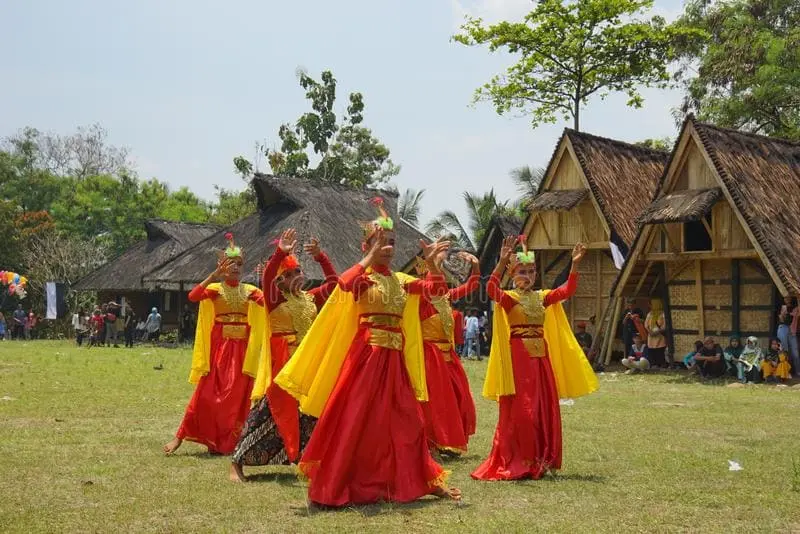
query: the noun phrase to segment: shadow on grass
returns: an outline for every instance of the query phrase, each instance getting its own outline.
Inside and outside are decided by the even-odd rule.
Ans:
[[[373,504],[356,506],[331,507],[316,505],[306,504],[306,506],[294,506],[292,508],[296,516],[303,517],[310,517],[320,514],[330,514],[346,512],[355,512],[366,518],[378,516],[384,514],[394,514],[409,515],[414,510],[419,510],[428,508],[435,505],[449,505],[461,508],[469,507],[469,505],[463,501],[457,503],[450,501],[430,496],[408,503],[401,503],[385,502]]]
[[[304,486],[297,474],[293,472],[264,472],[260,473],[246,474],[247,483],[277,483],[283,486],[291,487],[300,486]]]
[[[571,481],[604,484],[607,482],[607,478],[601,475],[587,474],[576,474],[555,474],[546,476],[537,481],[531,480],[527,480],[527,482],[555,482],[553,483]],[[525,480],[520,482],[526,482]]]

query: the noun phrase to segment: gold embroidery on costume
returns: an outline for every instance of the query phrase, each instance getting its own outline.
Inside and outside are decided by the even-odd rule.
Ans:
[[[452,308],[449,297],[445,295],[440,297],[431,297],[430,302],[436,310],[440,318],[441,323],[445,338],[450,339],[453,335],[454,324]]]
[[[317,311],[313,295],[305,291],[301,291],[296,295],[289,292],[283,293],[286,302],[284,303],[288,310],[291,317],[292,324],[297,336],[296,343],[300,343],[310,328],[317,314]]]
[[[248,293],[243,284],[238,284],[235,286],[231,286],[225,283],[221,283],[219,287],[219,293],[227,305],[232,310],[239,310],[244,307],[248,300]]]
[[[381,304],[380,308],[382,313],[398,315],[402,315],[407,296],[404,288],[396,276],[391,275],[386,276],[376,272],[371,272],[368,277],[375,283],[367,292],[366,296],[372,305]],[[373,302],[378,298],[380,302]]]

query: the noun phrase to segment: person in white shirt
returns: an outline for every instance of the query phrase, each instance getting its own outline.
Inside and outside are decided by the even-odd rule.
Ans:
[[[480,352],[479,333],[480,335],[480,323],[475,310],[470,311],[466,320],[465,335],[465,344],[467,352],[467,357],[470,359],[481,359]]]

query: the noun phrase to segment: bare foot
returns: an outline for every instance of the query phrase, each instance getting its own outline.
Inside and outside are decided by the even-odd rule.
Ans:
[[[183,440],[179,438],[175,437],[168,443],[164,446],[163,450],[166,455],[170,455],[174,453],[181,445]]]
[[[236,462],[232,462],[230,470],[229,477],[232,482],[236,482],[243,483],[247,481],[246,477],[243,472],[242,466]]]
[[[448,499],[456,501],[460,501],[462,497],[461,490],[457,488],[453,487],[451,488],[437,487],[433,494],[440,498]]]

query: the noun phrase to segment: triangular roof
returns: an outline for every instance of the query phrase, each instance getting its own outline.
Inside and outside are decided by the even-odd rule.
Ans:
[[[257,212],[210,236],[144,277],[146,283],[153,286],[183,283],[189,284],[198,283],[214,270],[216,263],[216,251],[225,245],[224,234],[229,231],[233,233],[236,243],[245,251],[245,281],[256,283],[255,266],[274,252],[274,242],[285,228],[296,228],[301,243],[314,236],[320,239],[321,245],[339,271],[349,268],[362,258],[361,244],[362,232],[359,222],[373,220],[377,213],[370,200],[377,196],[383,197],[388,213],[397,213],[397,192],[372,189],[356,189],[343,185],[298,178],[268,176],[258,174],[252,182],[256,195],[258,208]],[[419,240],[427,237],[407,222],[395,217],[395,229],[397,240],[395,251],[395,267],[406,265],[419,250]],[[324,276],[318,264],[299,250],[298,258],[308,280],[322,280]]]
[[[800,294],[800,172],[800,143],[723,128],[698,121],[690,114],[683,124],[680,136],[659,184],[656,203],[672,191],[667,181],[677,169],[678,161],[677,154],[693,139],[698,142],[709,165],[718,177],[721,195],[731,204],[738,219],[782,293]],[[629,260],[638,253],[638,245],[642,238],[643,230],[636,238]],[[628,270],[626,265],[619,278]]]
[[[148,272],[171,259],[219,230],[217,226],[206,224],[187,223],[152,219],[143,223],[147,237],[104,265],[93,271],[78,281],[72,288],[80,291],[99,290],[119,291],[136,290],[143,290],[142,279]]]
[[[566,128],[557,144],[533,203],[566,203],[561,208],[568,209],[575,200],[582,200],[576,191],[565,191],[562,198],[544,198],[549,192],[548,187],[563,156],[573,154],[579,165],[593,200],[611,232],[615,232],[629,245],[634,241],[637,231],[636,219],[643,208],[653,199],[657,186],[669,156],[667,152],[647,148]]]

